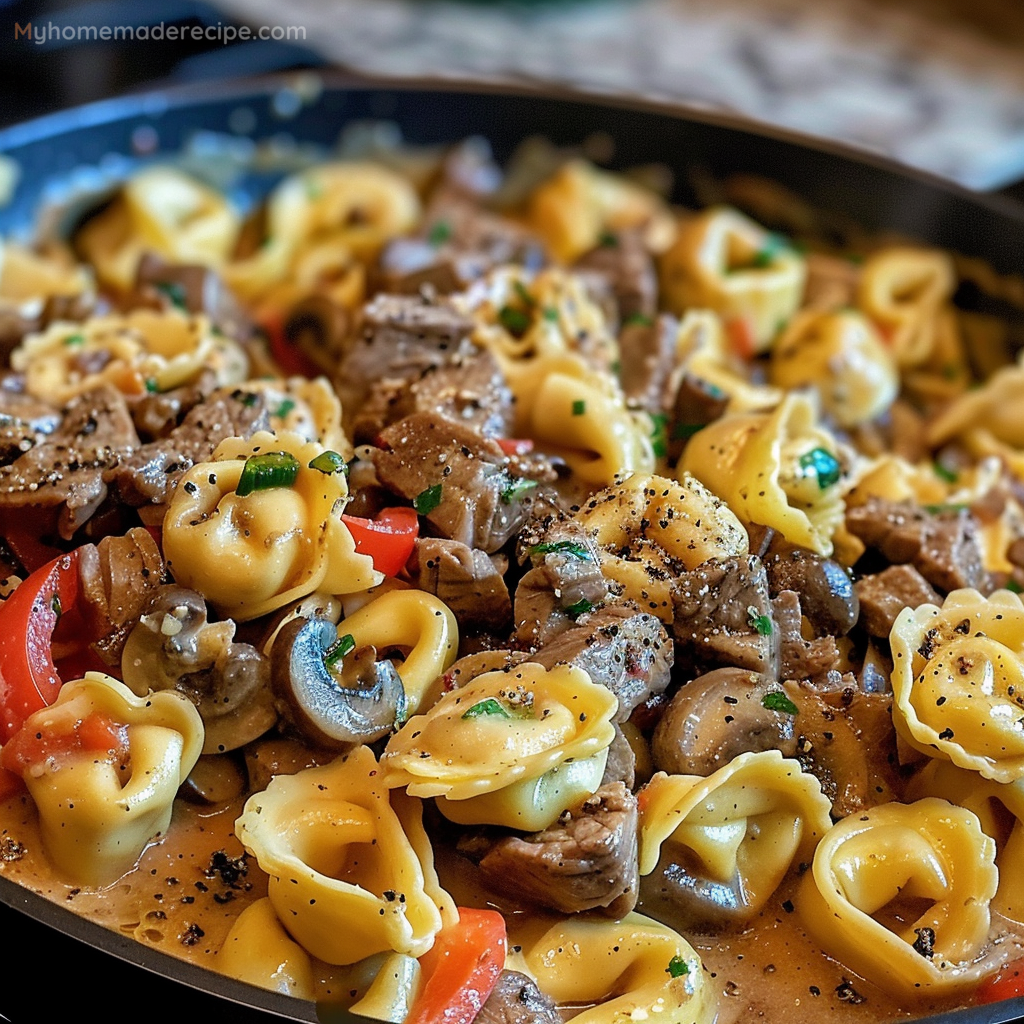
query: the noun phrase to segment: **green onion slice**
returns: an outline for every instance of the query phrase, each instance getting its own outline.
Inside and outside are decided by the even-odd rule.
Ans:
[[[590,551],[582,544],[571,541],[557,541],[538,544],[530,547],[528,553],[531,557],[551,553],[559,553],[568,555],[583,560],[594,561]]]
[[[514,481],[500,493],[500,501],[505,504],[510,504],[531,490],[538,486],[537,481],[521,478]]]
[[[348,464],[340,454],[332,450],[326,450],[315,457],[308,463],[307,467],[329,475],[340,471],[346,475],[348,474]]]
[[[530,328],[531,318],[527,313],[513,306],[505,305],[498,312],[498,319],[501,325],[511,334],[520,338]]]
[[[487,716],[494,716],[510,720],[513,716],[510,712],[501,702],[494,698],[486,698],[473,705],[461,716],[463,720]]]
[[[594,606],[589,600],[584,598],[579,601],[571,605],[564,609],[569,616],[575,619],[592,610]]]
[[[776,690],[768,693],[762,698],[762,706],[768,710],[793,715],[798,715],[798,710],[796,706],[782,690]]]
[[[413,506],[417,513],[423,515],[427,515],[440,505],[442,498],[443,487],[442,483],[438,483],[427,488],[416,496],[413,501]]]
[[[280,487],[291,487],[295,482],[300,466],[295,456],[287,452],[271,452],[248,457],[243,468],[236,490],[238,496],[243,497],[255,491],[265,490]]]
[[[351,634],[345,634],[334,642],[325,653],[324,658],[324,662],[327,667],[331,668],[344,658],[348,654],[355,649],[356,644],[354,638]]]
[[[688,975],[690,972],[690,968],[688,962],[680,956],[672,956],[665,973],[669,973],[672,978],[676,978]]]

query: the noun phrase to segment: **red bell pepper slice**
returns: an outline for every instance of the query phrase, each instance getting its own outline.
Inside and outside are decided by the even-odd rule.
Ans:
[[[459,907],[459,924],[441,930],[436,937],[433,947],[419,959],[425,981],[406,1019],[405,1024],[472,1024],[496,984],[505,964],[507,941],[505,921],[501,914],[495,911]]]
[[[745,361],[751,361],[757,353],[757,346],[752,322],[746,316],[735,316],[725,320],[724,325],[731,350]]]
[[[519,438],[497,438],[496,442],[505,454],[509,456],[520,456],[525,455],[533,451],[534,447],[534,440],[527,438],[523,439]]]
[[[58,557],[34,572],[18,586],[0,607],[0,744],[5,744],[30,714],[54,702],[63,682],[55,666],[52,649],[53,634],[61,617],[75,607],[79,593],[78,554],[73,552]]]
[[[984,981],[979,987],[976,993],[975,1002],[979,1004],[986,1004],[998,1002],[1020,996],[1024,996],[1024,959],[1019,959],[1008,964],[995,974]]]
[[[323,372],[315,363],[289,341],[285,332],[284,318],[282,314],[273,314],[264,318],[260,325],[267,339],[271,355],[284,376],[303,376],[311,378],[318,376]]]
[[[418,515],[414,509],[407,507],[384,508],[373,520],[343,514],[341,518],[353,536],[357,553],[371,556],[374,568],[388,576],[395,576],[402,570],[411,555],[419,530]]]
[[[87,751],[120,763],[126,763],[129,755],[129,746],[126,725],[118,723],[101,713],[94,713],[75,723],[69,731],[52,731],[41,734],[29,728],[22,727],[5,745],[0,753],[0,766],[7,771],[20,776],[26,769],[52,758],[57,759],[66,754],[79,751]]]

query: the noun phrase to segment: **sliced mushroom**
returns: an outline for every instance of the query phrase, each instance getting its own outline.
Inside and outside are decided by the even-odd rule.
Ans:
[[[764,563],[768,574],[770,597],[775,598],[783,591],[791,590],[799,594],[802,611],[814,628],[816,637],[846,635],[857,621],[859,610],[859,599],[849,575],[840,563],[803,549],[795,549],[788,552],[768,557]]]
[[[180,788],[178,795],[191,803],[210,805],[226,803],[240,796],[246,789],[246,775],[241,765],[232,756],[212,755],[202,755]]]
[[[793,715],[781,710],[772,710],[775,701],[764,699],[779,689],[767,676],[733,667],[725,667],[705,674],[684,685],[673,697],[654,731],[652,739],[652,754],[655,767],[668,773],[708,776],[741,753],[777,749],[792,757],[797,748],[797,734]]]
[[[210,624],[204,599],[195,592],[176,585],[160,586],[127,640],[122,657],[123,681],[140,697],[152,690],[176,689],[188,696],[197,707],[205,723],[204,755],[220,753],[237,748],[261,736],[276,724],[278,715],[270,688],[270,662],[249,644],[234,643],[235,622],[229,620]]]
[[[340,671],[333,671],[326,659],[338,636],[336,626],[327,619],[292,619],[280,629],[271,652],[271,683],[282,713],[300,733],[314,744],[337,750],[383,738],[405,716],[406,696],[400,677],[390,661],[376,659],[376,649],[369,645],[353,650],[339,662]]]

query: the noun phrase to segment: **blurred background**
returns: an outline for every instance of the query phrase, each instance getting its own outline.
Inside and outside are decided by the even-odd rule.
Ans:
[[[51,110],[165,82],[195,81],[284,69],[336,64],[377,75],[469,77],[565,83],[593,91],[680,100],[735,111],[762,121],[862,146],[977,189],[1004,190],[1024,200],[1024,195],[1024,23],[1023,0],[675,0],[292,0],[286,5],[277,0],[0,0],[0,123],[13,123]],[[203,39],[122,42],[65,38],[69,27],[146,25],[203,26]],[[281,39],[228,39],[242,25],[293,30]]]

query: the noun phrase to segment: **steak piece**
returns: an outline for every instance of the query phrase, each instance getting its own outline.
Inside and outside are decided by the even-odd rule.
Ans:
[[[268,415],[263,393],[224,389],[192,408],[180,425],[171,430],[165,438],[145,444],[129,454],[115,467],[106,473],[105,480],[113,486],[122,502],[133,507],[168,502],[179,480],[193,465],[209,460],[218,444],[227,437],[248,437],[257,431],[268,427]]]
[[[478,861],[484,881],[498,892],[565,913],[599,909],[611,917],[621,918],[635,907],[638,890],[637,832],[638,814],[636,799],[622,782],[607,784],[548,829],[525,837],[507,836],[496,841]]]
[[[532,655],[530,660],[550,668],[562,664],[570,664],[587,672],[592,681],[608,688],[618,698],[618,708],[613,720],[619,723],[626,721],[635,708],[654,694],[663,693],[669,684],[673,655],[673,644],[660,620],[656,616],[619,605],[613,605],[594,612],[583,625],[575,626],[563,632]]]
[[[967,509],[953,507],[930,511],[907,502],[898,503],[872,497],[865,505],[846,510],[846,524],[849,530],[869,547],[876,549],[892,564],[912,563],[926,580],[942,593],[968,587],[980,588],[985,581],[979,532],[977,521]]]
[[[639,232],[623,231],[606,239],[606,244],[602,244],[586,253],[575,264],[574,269],[605,278],[616,302],[620,322],[625,326],[631,319],[653,321],[657,310],[657,276],[653,259],[646,247]],[[626,367],[626,355],[624,351],[622,366]]]
[[[210,369],[204,369],[193,383],[159,393],[146,393],[130,402],[130,412],[141,441],[148,442],[164,438],[178,425],[192,408],[210,397],[217,387],[215,374]]]
[[[913,565],[904,564],[891,566],[879,573],[865,576],[854,585],[860,604],[860,624],[870,636],[888,639],[896,619],[905,607],[915,608],[926,603],[941,605],[942,598]]]
[[[489,632],[497,634],[508,629],[512,616],[511,599],[502,574],[494,559],[481,550],[471,548],[459,542],[440,538],[418,538],[407,568],[414,585],[420,589],[435,595],[449,607],[458,622],[461,632]]]
[[[661,414],[663,393],[674,366],[678,323],[671,316],[663,315],[654,320],[626,321],[619,334],[620,360],[620,382],[628,404],[642,408],[652,414]]]
[[[844,635],[852,629],[859,616],[859,601],[852,581],[846,570],[835,560],[826,558],[804,549],[797,548],[789,551],[768,556],[765,560],[765,567],[768,575],[770,596],[774,599],[783,591],[792,591],[798,594],[800,608],[819,637]]]
[[[8,465],[0,467],[0,508],[18,509],[59,506],[58,531],[66,541],[89,519],[107,496],[108,490],[105,475],[120,465],[125,457],[139,442],[123,396],[111,386],[106,385],[74,397],[62,410],[59,427]]]
[[[681,575],[673,591],[674,611],[673,632],[678,652],[687,654],[696,664],[730,666],[775,676],[778,663],[778,641],[772,618],[766,572],[759,558],[751,556],[711,559]]]
[[[772,602],[774,622],[779,635],[779,678],[783,680],[815,681],[834,673],[834,678],[838,680],[839,651],[833,636],[828,635],[808,641],[803,636],[801,630],[801,601],[799,595],[791,590],[783,590]]]
[[[563,1024],[563,1020],[553,1000],[541,992],[533,979],[519,972],[503,969],[494,988],[474,1019],[474,1024]]]
[[[381,485],[414,503],[441,536],[489,553],[497,551],[520,527],[529,510],[529,491],[537,485],[532,481],[516,480],[509,474],[509,460],[495,441],[482,438],[466,426],[436,414],[416,413],[385,429],[379,439],[382,446],[374,450],[371,457]]]

